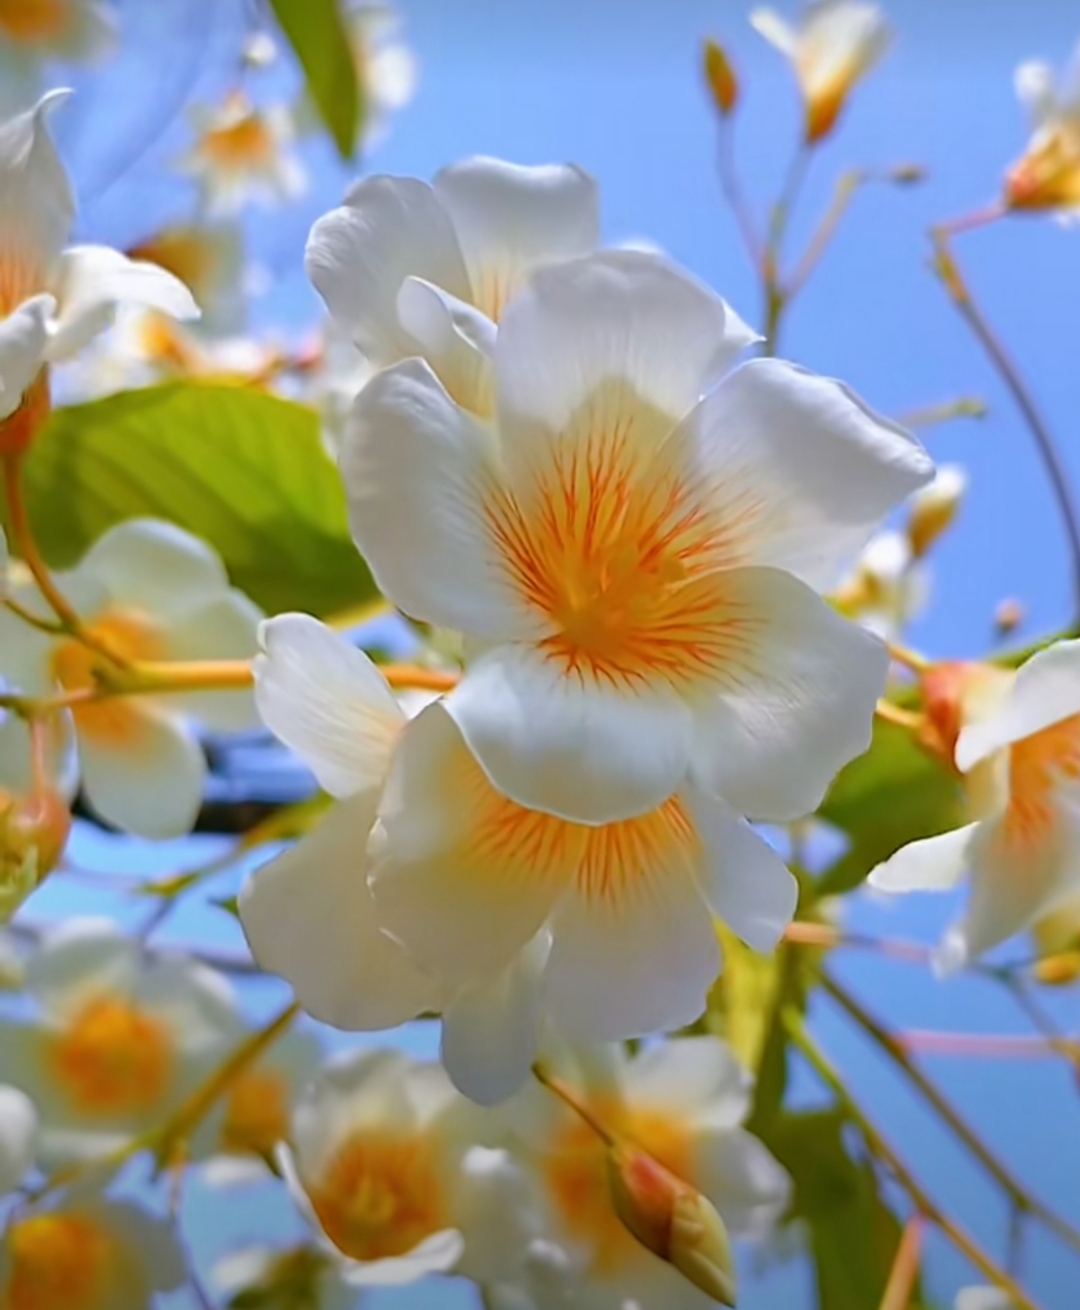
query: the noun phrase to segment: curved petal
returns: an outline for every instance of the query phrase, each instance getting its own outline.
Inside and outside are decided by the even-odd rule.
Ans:
[[[413,967],[401,948],[382,933],[366,878],[365,844],[375,817],[374,798],[369,794],[338,803],[312,832],[249,876],[239,896],[240,917],[251,951],[262,968],[284,977],[292,985],[303,1008],[316,1019],[341,1029],[369,1031],[394,1027],[437,1005],[436,986]]]
[[[794,57],[797,47],[797,35],[795,29],[775,11],[767,7],[753,9],[749,16],[749,22],[761,35],[782,53],[790,58]]]
[[[453,981],[482,979],[501,972],[536,934],[573,869],[581,835],[573,826],[511,803],[492,788],[473,759],[449,715],[438,702],[424,709],[403,732],[380,808],[381,827],[372,842],[373,866],[371,884],[380,919],[424,968]]]
[[[289,613],[264,622],[258,634],[263,651],[254,664],[257,706],[265,724],[312,768],[321,786],[332,795],[342,797],[382,787],[389,768],[390,756],[405,719],[383,677],[368,657],[332,630],[309,616]]]
[[[819,589],[835,583],[844,564],[849,562],[889,511],[932,478],[934,466],[922,446],[904,429],[873,412],[843,384],[777,359],[755,359],[734,370],[687,419],[678,437],[708,487],[718,518],[727,525],[735,563],[780,567]]]
[[[204,659],[241,660],[252,658],[258,650],[258,629],[263,616],[258,607],[239,591],[230,589],[222,595],[178,618],[162,635],[165,658],[184,661]],[[258,727],[260,720],[251,690],[217,691],[183,693],[165,698],[167,702],[214,732],[242,732]]]
[[[798,895],[798,884],[781,857],[724,802],[688,787],[682,795],[702,842],[702,857],[697,872],[703,895],[713,912],[753,949],[762,952],[772,951],[794,916]]]
[[[87,990],[113,990],[130,993],[138,976],[140,951],[138,943],[127,937],[116,923],[104,917],[80,916],[68,919],[47,933],[27,964],[25,980],[27,989],[50,1019],[62,1021],[82,1006]]]
[[[122,719],[110,717],[107,731],[99,731],[99,720],[90,731],[82,714],[75,715],[83,784],[90,807],[105,821],[125,832],[156,839],[185,835],[192,830],[202,802],[207,765],[202,750],[190,733],[169,713],[144,703],[124,705]]]
[[[178,616],[223,594],[229,586],[222,560],[209,545],[175,525],[163,520],[141,518],[125,520],[103,533],[87,551],[74,574],[92,579],[105,588],[109,598],[164,620]]]
[[[464,1240],[460,1232],[453,1228],[430,1235],[405,1255],[368,1262],[349,1261],[344,1269],[343,1276],[346,1282],[355,1287],[400,1286],[411,1283],[429,1274],[449,1272],[458,1262],[464,1249]]]
[[[694,1146],[694,1181],[717,1208],[734,1238],[761,1236],[768,1232],[787,1208],[791,1195],[791,1178],[758,1138],[739,1128],[702,1134]]]
[[[434,177],[433,190],[454,224],[472,287],[472,300],[490,319],[497,320],[533,270],[543,263],[588,253],[599,245],[599,199],[596,181],[582,169],[571,165],[521,166],[486,157],[473,157],[443,169]]]
[[[490,431],[453,402],[425,362],[413,359],[379,373],[361,391],[349,417],[340,462],[347,493],[354,540],[370,566],[381,591],[412,617],[492,638],[505,639],[533,634],[538,623],[512,592],[485,517],[482,496],[493,475],[494,453]]]
[[[699,840],[680,801],[671,801],[661,810],[625,823],[593,830],[575,881],[555,908],[551,921],[553,943],[545,977],[548,1010],[557,1029],[569,1039],[583,1043],[618,1040],[678,1028],[696,1020],[704,1009],[706,993],[720,972],[720,950],[710,914],[697,885],[695,865],[699,857]]]
[[[957,742],[955,756],[957,767],[966,772],[998,750],[1030,736],[1067,718],[1080,714],[1080,640],[1058,641],[1033,656],[1017,671],[1011,693],[994,714],[963,727]]]
[[[456,1218],[465,1240],[465,1248],[458,1270],[460,1275],[484,1286],[517,1282],[530,1240],[536,1236],[539,1227],[532,1180],[507,1150],[473,1146],[465,1154],[460,1167],[460,1177],[455,1203]]]
[[[1041,127],[1057,115],[1059,108],[1054,72],[1046,62],[1032,60],[1020,64],[1014,72],[1014,87],[1018,98],[1028,113],[1035,127]]]
[[[729,571],[723,581],[731,604],[742,611],[739,634],[717,679],[722,680],[719,695],[698,705],[694,762],[698,781],[706,791],[723,797],[740,812],[756,820],[788,821],[815,811],[837,770],[869,747],[876,703],[885,687],[889,658],[880,640],[839,616],[809,588],[789,574],[776,569],[748,568]]]
[[[493,786],[521,805],[584,824],[599,824],[630,818],[655,807],[672,795],[683,779],[691,759],[694,731],[691,710],[673,689],[663,683],[620,686],[584,680],[548,660],[541,648],[519,645],[498,647],[479,657],[444,703]]]
[[[892,893],[947,890],[956,886],[971,863],[970,845],[979,825],[970,824],[952,831],[909,843],[871,871],[868,882],[876,890]]]
[[[626,1064],[622,1080],[625,1097],[631,1106],[645,1108],[663,1106],[666,1111],[690,1122],[698,1122],[705,1116],[710,1127],[715,1130],[735,1128],[749,1113],[752,1078],[727,1044],[714,1036],[672,1038],[644,1049]]]
[[[442,1011],[441,1061],[457,1089],[479,1105],[493,1105],[508,1098],[527,1082],[537,1051],[541,1004],[541,978],[550,948],[550,936],[542,931],[505,970],[497,976],[464,985]]]
[[[639,424],[642,410],[653,411],[653,440],[659,442],[694,404],[717,376],[755,337],[717,295],[660,255],[625,250],[605,252],[548,266],[537,271],[503,317],[496,346],[497,405],[507,461],[530,464],[537,441],[551,442],[606,384],[604,419],[612,429]],[[614,382],[623,382],[614,401],[609,390]]]
[[[52,295],[36,295],[22,304],[0,322],[0,420],[10,417],[22,404],[24,394],[38,375],[45,362],[48,339],[48,326],[56,307]]]
[[[38,1120],[34,1104],[22,1089],[0,1084],[0,1195],[7,1195],[19,1187],[34,1162]]]
[[[44,290],[44,276],[66,245],[75,214],[75,202],[69,179],[47,129],[48,118],[69,96],[68,90],[54,90],[45,95],[33,109],[18,115],[0,125],[0,235],[7,259],[30,276],[29,292]]]
[[[425,279],[465,302],[470,298],[469,281],[452,222],[430,186],[415,179],[377,176],[362,180],[348,192],[345,205],[319,219],[312,229],[305,253],[305,266],[308,276],[327,304],[332,319],[347,331],[363,353],[378,367],[416,354],[416,344],[397,319],[397,297],[404,279],[411,276]]]
[[[156,263],[132,260],[122,253],[108,247],[87,245],[69,247],[60,257],[52,284],[58,303],[57,317],[50,335],[48,358],[55,362],[69,359],[114,322],[118,306],[130,304],[152,309],[179,320],[193,320],[200,317],[200,310],[187,286]]]
[[[420,345],[422,355],[431,366],[453,400],[469,412],[484,416],[490,415],[493,405],[494,377],[490,360],[495,338],[495,325],[477,310],[422,279],[409,276],[402,284],[397,301],[399,320]]]

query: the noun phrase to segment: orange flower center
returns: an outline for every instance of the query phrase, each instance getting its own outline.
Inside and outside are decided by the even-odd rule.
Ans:
[[[123,997],[100,996],[88,1002],[63,1033],[55,1038],[49,1052],[51,1073],[77,1108],[86,1113],[112,1115],[154,1109],[168,1089],[173,1066],[172,1036],[162,1022]]]
[[[159,630],[148,616],[136,610],[109,609],[86,625],[93,634],[123,661],[157,660],[163,654]],[[116,697],[105,699],[98,703],[76,706],[73,712],[80,731],[97,740],[114,745],[135,745],[143,720],[139,707],[134,698]],[[92,691],[98,686],[98,674],[105,662],[102,655],[72,637],[58,643],[51,654],[51,672],[57,683],[67,692]]]
[[[272,1069],[248,1069],[233,1082],[227,1102],[220,1143],[225,1151],[240,1154],[253,1154],[264,1157],[270,1156],[277,1144],[287,1137],[289,1104],[287,1089],[282,1076]]]
[[[626,1264],[641,1259],[642,1248],[617,1217],[612,1205],[603,1147],[591,1128],[575,1118],[567,1123],[543,1158],[542,1171],[549,1191],[568,1236],[589,1246],[593,1252],[591,1272],[600,1276],[609,1275]],[[590,1109],[605,1126],[647,1152],[678,1177],[689,1182],[691,1153],[689,1133],[678,1118],[660,1109],[628,1110],[614,1099],[604,1097],[590,1101]]]
[[[34,1216],[14,1223],[7,1236],[11,1260],[10,1273],[5,1295],[0,1300],[5,1310],[107,1310],[108,1274],[114,1251],[114,1240],[84,1216],[58,1213]]]
[[[430,1140],[424,1135],[360,1130],[347,1139],[334,1156],[318,1186],[309,1190],[309,1198],[328,1236],[341,1251],[355,1259],[368,1261],[406,1254],[427,1237],[450,1226]]]
[[[264,166],[273,160],[275,153],[275,141],[266,121],[256,108],[241,109],[237,107],[235,112],[229,114],[225,122],[206,131],[201,142],[202,152],[211,163],[226,172],[241,171],[247,168]]]
[[[715,672],[743,641],[747,619],[734,600],[725,600],[716,570],[741,563],[740,537],[761,512],[756,502],[735,495],[722,516],[707,502],[701,474],[690,480],[689,460],[672,459],[671,419],[646,405],[621,382],[600,386],[573,417],[547,464],[538,470],[527,498],[503,488],[487,497],[487,519],[513,587],[555,630],[543,642],[546,654],[571,674],[624,685],[655,677],[683,687]]]
[[[1080,715],[1075,715],[1015,743],[1009,748],[1009,801],[1004,823],[1005,839],[1014,847],[1028,847],[1042,839],[1055,822],[1055,793],[1064,784],[1076,784],[1080,779]]]
[[[17,43],[31,45],[45,43],[60,35],[67,24],[68,8],[67,0],[0,0],[0,34]]]
[[[1019,209],[1043,209],[1080,205],[1080,122],[1062,121],[1039,133],[1029,150],[1009,171],[1006,177],[1006,200],[1011,207]]]

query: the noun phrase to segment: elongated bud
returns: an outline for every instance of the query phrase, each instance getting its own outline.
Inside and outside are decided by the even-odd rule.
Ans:
[[[733,68],[722,46],[713,39],[709,38],[704,41],[703,60],[705,77],[714,102],[721,115],[725,117],[731,113],[737,104],[739,92],[739,84]]]
[[[8,795],[0,797],[0,923],[7,922],[18,907],[56,866],[64,851],[70,830],[70,813],[64,800],[54,791],[48,790],[40,794],[15,798]]]
[[[955,519],[966,488],[967,480],[965,471],[959,465],[943,465],[938,470],[932,482],[912,497],[907,533],[915,558],[924,556],[937,539],[949,528]]]
[[[617,1143],[607,1151],[608,1180],[613,1207],[621,1222],[641,1244],[677,1269],[692,1284],[721,1304],[733,1307],[736,1303],[736,1282],[734,1262],[725,1226],[715,1208],[703,1195],[668,1170],[650,1155],[630,1143]]]

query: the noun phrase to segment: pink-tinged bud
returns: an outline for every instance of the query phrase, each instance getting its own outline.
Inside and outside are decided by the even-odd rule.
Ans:
[[[677,1269],[693,1285],[721,1304],[731,1307],[736,1305],[736,1280],[734,1262],[725,1226],[714,1206],[702,1194],[671,1172],[646,1152],[628,1143],[615,1143],[607,1153],[607,1173],[614,1212],[630,1233],[645,1247]]]
[[[50,790],[36,795],[14,798],[9,795],[0,796],[0,923],[6,922],[18,907],[58,864],[66,846],[70,830],[71,818],[67,805],[57,793]]]
[[[714,102],[721,115],[725,117],[731,114],[737,103],[739,92],[739,84],[733,68],[722,46],[711,38],[705,40],[703,61],[705,77]]]

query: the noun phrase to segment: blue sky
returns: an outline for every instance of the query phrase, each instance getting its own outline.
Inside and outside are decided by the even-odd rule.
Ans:
[[[1080,34],[1080,10],[1067,0],[892,0],[895,48],[852,103],[837,137],[820,151],[792,231],[794,248],[808,235],[842,167],[919,161],[930,173],[918,189],[866,188],[787,326],[784,354],[852,383],[874,406],[891,413],[974,392],[991,406],[987,419],[953,423],[926,436],[935,457],[965,463],[973,482],[958,528],[936,553],[933,605],[912,638],[936,655],[977,654],[986,648],[995,603],[1015,595],[1028,607],[1030,636],[1069,619],[1070,575],[1056,512],[1027,435],[1002,388],[927,269],[927,226],[991,199],[1003,167],[1024,144],[1026,125],[1010,85],[1015,64],[1032,56],[1063,64]],[[747,5],[726,0],[402,0],[405,30],[422,66],[418,96],[368,163],[371,170],[424,176],[464,154],[490,153],[522,162],[574,160],[598,175],[607,238],[648,237],[714,285],[752,322],[759,318],[759,295],[720,197],[714,165],[715,122],[698,77],[699,47],[706,33],[725,42],[744,86],[736,143],[746,185],[761,211],[777,187],[798,130],[798,106],[788,68],[746,23]],[[136,39],[122,62],[86,79],[60,130],[86,194],[82,235],[124,244],[144,235],[162,217],[186,213],[191,194],[159,171],[184,145],[184,98],[217,95],[231,80],[230,52],[243,0],[129,0],[121,7]],[[961,238],[957,250],[981,304],[1012,347],[1056,433],[1073,476],[1080,479],[1080,230],[1027,218]],[[1024,1178],[1080,1221],[1080,1142],[1076,1085],[1057,1064],[993,1065],[938,1060],[931,1068]],[[856,1037],[823,1005],[815,1017],[822,1040],[851,1072],[854,1086],[936,1190],[996,1250],[1002,1249],[1004,1213],[986,1180],[968,1166]],[[1023,1027],[1009,1003],[983,984],[963,980],[942,986],[907,966],[849,957],[837,968],[872,1005],[899,1026],[1005,1030]],[[349,176],[323,141],[307,148],[313,190],[295,211],[249,222],[252,250],[273,272],[273,287],[255,311],[258,321],[293,333],[316,318],[317,305],[300,272],[301,246],[312,218],[336,202]],[[852,911],[861,927],[932,940],[953,910],[951,904],[910,900],[898,907],[862,903]],[[1026,1252],[1031,1282],[1047,1310],[1073,1310],[1077,1264],[1049,1239],[1036,1238]],[[772,1277],[745,1297],[750,1310],[809,1307],[805,1272],[796,1267]],[[967,1278],[962,1265],[935,1241],[930,1283],[943,1297]],[[1054,998],[1063,1022],[1079,1023],[1076,991]],[[276,74],[261,89],[270,96],[282,85]]]

